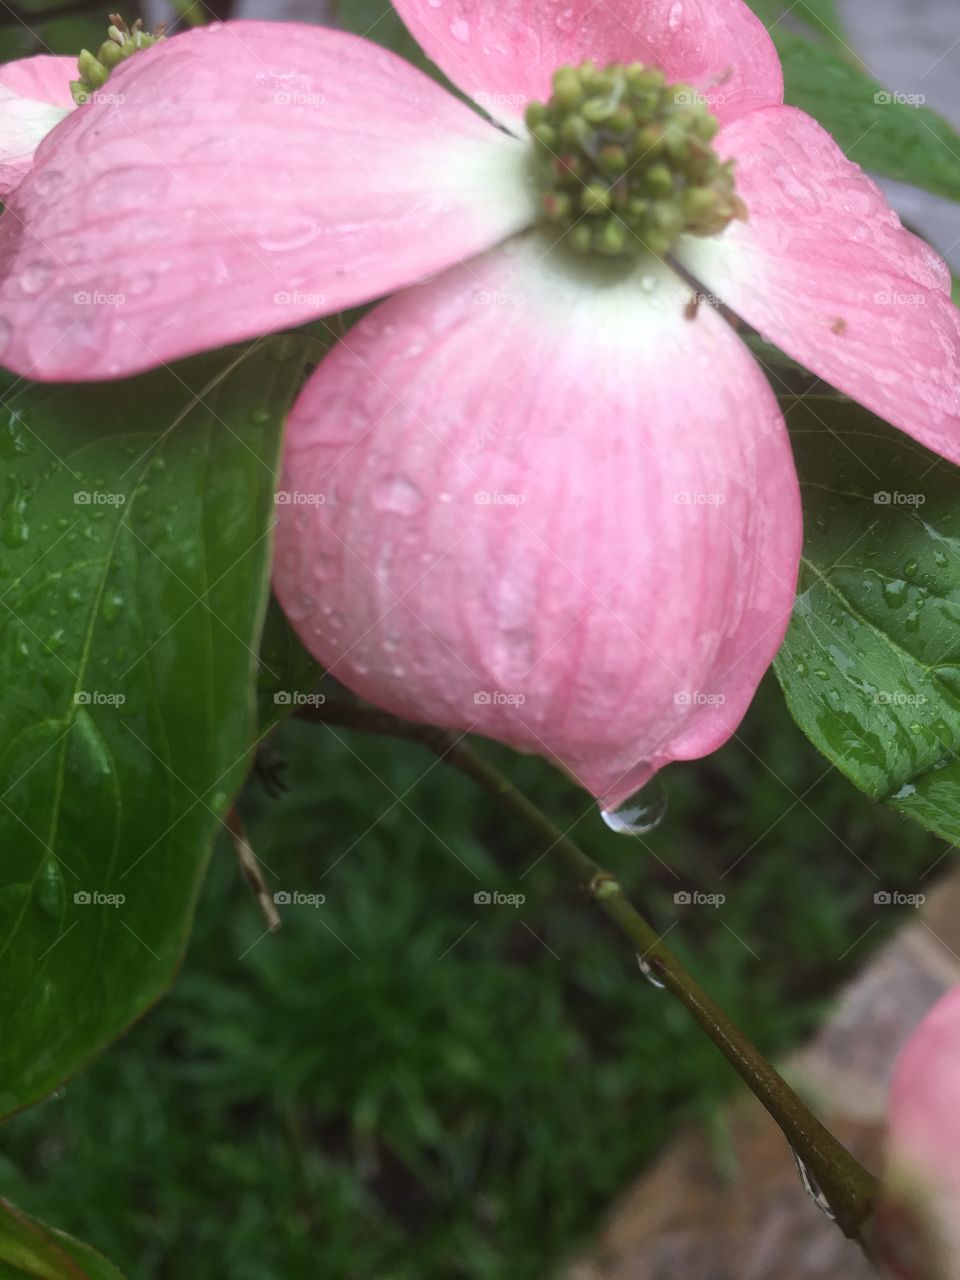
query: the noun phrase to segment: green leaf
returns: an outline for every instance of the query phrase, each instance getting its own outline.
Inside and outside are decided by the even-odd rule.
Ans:
[[[851,160],[880,175],[907,182],[948,198],[960,201],[960,135],[943,117],[922,105],[912,105],[878,83],[846,56],[778,29],[774,34],[784,67],[786,101],[812,115],[831,134]]]
[[[750,6],[775,38],[784,22],[801,22],[813,31],[832,40],[840,47],[844,47],[846,38],[844,26],[836,5],[836,0],[799,0],[787,10],[781,0],[750,0]]]
[[[13,382],[0,418],[0,848],[0,1114],[40,1098],[117,1034],[169,986],[184,946],[197,889],[222,816],[247,771],[254,740],[257,649],[266,606],[281,425],[301,374],[301,344],[282,337],[247,349],[207,356],[119,383],[60,388]]]
[[[806,542],[794,615],[775,667],[793,717],[818,749],[861,789],[951,840],[960,838],[960,678],[960,472],[850,401],[809,397],[787,411],[803,493]]]
[[[6,1200],[0,1199],[0,1280],[16,1280],[28,1277],[32,1280],[123,1280],[121,1273],[109,1262],[88,1245],[58,1231],[53,1230],[27,1215]]]

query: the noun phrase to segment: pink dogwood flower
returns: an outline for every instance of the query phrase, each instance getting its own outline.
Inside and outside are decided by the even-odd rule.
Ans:
[[[16,187],[32,165],[35,152],[40,143],[76,106],[70,88],[70,81],[75,72],[76,60],[64,57],[39,55],[0,66],[0,198],[6,198]]]
[[[882,1193],[872,1226],[872,1243],[879,1262],[894,1280],[954,1280],[960,1272],[960,987],[955,987],[936,1003],[909,1039],[896,1064],[888,1108],[888,1155]]]
[[[798,486],[782,415],[767,379],[714,300],[819,375],[944,456],[960,461],[960,329],[943,261],[903,228],[875,187],[810,117],[782,105],[782,69],[765,29],[740,0],[395,0],[397,9],[425,51],[479,111],[392,54],[341,31],[247,22],[187,32],[133,58],[110,77],[119,102],[91,102],[53,130],[0,223],[0,361],[24,376],[53,380],[110,378],[383,298],[321,362],[289,419],[274,588],[306,646],[344,683],[376,704],[411,718],[477,732],[550,757],[613,808],[668,762],[704,756],[733,734],[787,628],[802,540]],[[80,307],[97,290],[123,304]],[[691,306],[691,275],[707,298]]]

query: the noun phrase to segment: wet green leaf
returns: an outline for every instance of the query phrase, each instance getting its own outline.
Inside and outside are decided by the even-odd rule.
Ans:
[[[301,346],[283,338],[194,360],[117,384],[56,387],[10,382],[0,421],[0,979],[0,1113],[40,1098],[118,1033],[168,986],[183,950],[198,885],[221,818],[248,769],[255,736],[257,652],[267,600],[275,481],[283,418],[301,377]]]
[[[815,745],[858,787],[949,839],[960,839],[960,659],[960,471],[850,401],[808,397],[787,411],[804,495],[805,545],[796,607],[775,667],[793,716]]]

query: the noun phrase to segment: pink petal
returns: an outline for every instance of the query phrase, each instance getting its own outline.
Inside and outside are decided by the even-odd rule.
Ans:
[[[419,44],[456,85],[496,118],[516,128],[528,101],[550,97],[552,72],[559,66],[592,59],[600,65],[638,61],[659,66],[673,81],[691,83],[709,96],[712,108],[722,120],[732,120],[752,108],[782,102],[783,86],[779,57],[763,25],[741,0],[532,0],[441,0],[395,0],[395,6]]]
[[[798,488],[781,416],[765,379],[731,329],[708,307],[687,319],[687,289],[665,268],[576,268],[532,234],[392,299],[362,320],[325,360],[303,393],[289,422],[274,585],[305,645],[342,681],[370,701],[407,717],[474,731],[553,758],[607,805],[616,805],[665,763],[712,752],[734,731],[782,637],[794,596],[800,544]]]
[[[949,275],[943,261],[925,244],[904,229],[878,189],[813,120],[793,108],[766,108],[721,130],[717,148],[737,160],[737,188],[749,211],[749,221],[732,223],[721,236],[709,239],[688,238],[678,256],[703,285],[768,339],[828,382],[945,457],[960,463],[960,315],[949,299]]]
[[[42,55],[0,65],[0,198],[5,198],[20,182],[33,163],[34,154],[39,144],[75,106],[70,89],[70,81],[77,78],[76,59]]]
[[[877,1251],[892,1275],[907,1280],[950,1280],[960,1272],[960,987],[955,987],[934,1005],[907,1043],[896,1064],[889,1103],[888,1167],[874,1228]]]
[[[128,60],[110,76],[110,94],[83,106],[52,136],[0,222],[0,360],[15,371],[43,381],[123,376],[190,353],[291,326],[371,299],[482,250],[532,221],[534,200],[526,184],[525,149],[399,58],[357,37],[321,28],[273,23],[239,23],[193,30]]]

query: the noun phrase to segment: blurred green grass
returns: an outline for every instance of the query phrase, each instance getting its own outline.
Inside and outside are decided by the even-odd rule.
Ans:
[[[220,849],[203,897],[186,966],[173,994],[57,1097],[5,1125],[0,1175],[4,1193],[33,1213],[88,1239],[135,1278],[405,1280],[541,1280],[586,1239],[611,1199],[683,1121],[710,1122],[733,1074],[672,999],[645,983],[618,935],[474,786],[417,748],[294,722],[280,732],[292,790],[276,802],[252,782],[241,802],[255,846],[270,869],[270,889],[326,894],[323,907],[287,907],[281,933],[264,937],[264,924],[227,848]],[[771,1054],[784,1050],[815,1024],[826,999],[901,917],[872,903],[877,888],[920,890],[943,845],[864,799],[826,765],[789,721],[775,686],[768,681],[736,740],[711,759],[666,771],[671,806],[662,827],[641,842],[610,834],[587,799],[542,762],[485,747],[552,815],[616,873],[716,997]],[[679,888],[727,895],[721,908],[673,906]],[[524,892],[522,908],[475,904],[475,891]]]

